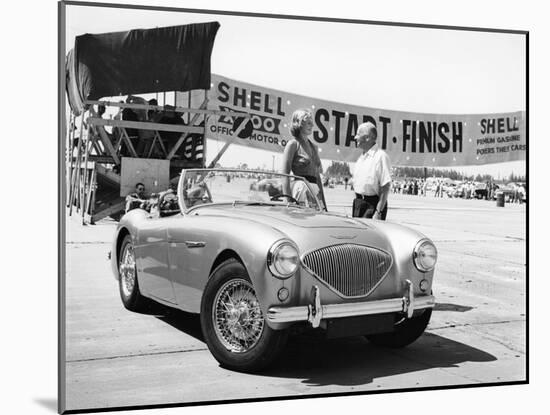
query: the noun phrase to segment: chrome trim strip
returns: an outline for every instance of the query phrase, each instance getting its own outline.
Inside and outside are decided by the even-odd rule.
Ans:
[[[185,245],[186,243],[187,248],[196,248],[205,247],[206,245],[206,243],[201,241],[184,241]]]
[[[407,286],[403,297],[374,301],[350,303],[321,305],[319,290],[317,286],[313,286],[312,293],[313,297],[312,304],[302,306],[290,307],[269,307],[267,314],[267,321],[275,323],[283,323],[303,321],[309,321],[313,327],[318,327],[322,319],[326,319],[368,315],[396,312],[405,312],[408,318],[412,317],[415,310],[430,308],[435,307],[435,297],[431,295],[419,297],[414,297],[412,290],[412,285],[407,279]]]

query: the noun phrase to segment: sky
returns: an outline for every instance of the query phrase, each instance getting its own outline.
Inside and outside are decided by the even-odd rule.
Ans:
[[[154,11],[114,9],[95,7],[67,6],[66,48],[71,49],[75,36],[85,33],[98,33],[218,20],[221,24],[212,53],[212,72],[238,80],[303,95],[347,104],[414,112],[463,114],[507,112],[525,110],[525,39],[523,35],[495,33],[342,23]],[[246,163],[251,167],[276,168],[280,165],[282,154],[248,148],[232,144],[220,160],[225,167]],[[525,175],[525,161],[518,161],[482,166],[452,167],[467,174],[487,173],[502,177],[512,173]],[[212,159],[223,146],[223,142],[208,140],[207,161]],[[322,160],[326,168],[332,161]]]

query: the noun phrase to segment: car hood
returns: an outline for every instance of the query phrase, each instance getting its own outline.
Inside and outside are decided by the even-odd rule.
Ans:
[[[304,209],[283,206],[209,205],[193,210],[190,214],[205,217],[225,218],[225,223],[232,222],[236,232],[257,232],[259,227],[247,228],[247,223],[253,223],[276,233],[279,238],[289,238],[295,242],[302,253],[332,245],[350,243],[376,247],[391,253],[402,252],[409,256],[417,242],[425,236],[414,230],[404,226],[390,222],[359,218],[352,218],[341,214],[320,212]],[[249,233],[250,238],[255,238],[260,236],[253,233]]]
[[[229,220],[253,222],[270,228],[278,232],[281,238],[286,237],[292,239],[304,251],[311,250],[330,245],[346,243],[354,243],[375,246],[390,251],[391,245],[387,231],[383,229],[386,225],[380,222],[367,219],[358,219],[335,213],[317,212],[312,210],[281,206],[237,206],[209,207],[200,209],[199,215],[206,215],[221,216]],[[244,224],[238,225],[240,229],[245,229]]]
[[[277,228],[286,228],[290,225],[295,227],[304,228],[368,228],[369,226],[362,222],[350,217],[343,215],[334,213],[320,212],[310,209],[281,206],[258,206],[236,205],[234,206],[222,206],[218,207],[214,206],[205,207],[196,213],[202,215],[219,215],[228,217],[243,218]]]

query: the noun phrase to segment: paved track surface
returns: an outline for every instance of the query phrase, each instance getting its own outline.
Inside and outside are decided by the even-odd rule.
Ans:
[[[495,202],[400,195],[391,195],[388,219],[417,229],[433,239],[440,251],[434,286],[437,304],[426,334],[411,346],[397,351],[376,348],[361,337],[329,340],[303,335],[292,338],[277,365],[261,375],[240,374],[221,368],[209,352],[202,338],[198,316],[160,308],[150,315],[132,313],[122,308],[117,286],[106,257],[115,224],[107,219],[94,226],[80,226],[75,216],[67,219],[66,330],[67,409],[84,409],[266,397],[322,394],[331,393],[526,380],[526,205],[508,205],[504,208],[496,207]],[[350,213],[353,193],[337,187],[326,191],[329,209]]]

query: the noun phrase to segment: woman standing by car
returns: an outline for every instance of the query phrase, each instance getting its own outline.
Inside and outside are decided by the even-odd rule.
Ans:
[[[308,182],[316,194],[317,198],[322,202],[322,208],[326,210],[326,204],[320,175],[322,171],[322,165],[318,153],[318,148],[309,138],[312,132],[314,126],[312,113],[307,109],[298,109],[293,113],[290,128],[290,132],[293,137],[286,145],[284,152],[281,171],[285,174],[291,173],[295,175],[304,177]],[[296,186],[291,190],[289,179],[283,182],[283,194],[290,195],[299,202],[306,202],[305,198],[307,193],[306,189],[301,189]]]

